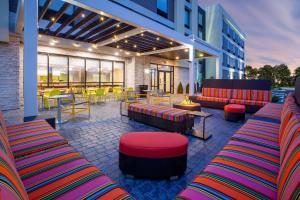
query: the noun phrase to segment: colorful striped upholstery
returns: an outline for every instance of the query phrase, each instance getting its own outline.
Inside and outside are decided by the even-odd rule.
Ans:
[[[7,200],[24,200],[28,199],[28,197],[26,191],[20,178],[17,171],[16,170],[14,164],[9,157],[5,152],[0,150],[0,199]]]
[[[265,147],[274,149],[279,151],[279,136],[278,134],[280,125],[276,123],[273,123],[259,120],[255,120],[249,119],[246,124],[241,127],[232,137],[233,140],[237,140],[251,143]]]
[[[210,97],[206,96],[197,96],[197,100],[204,101],[220,102],[227,104],[229,101],[229,99],[225,98]]]
[[[262,107],[268,103],[269,102],[263,101],[250,100],[236,99],[230,99],[229,102],[231,104],[236,104],[249,105],[260,106]]]
[[[203,199],[276,199],[277,193],[277,177],[279,170],[279,151],[274,150],[257,145],[238,141],[230,141],[224,148],[200,174],[193,181],[187,188],[178,195],[176,199],[194,200]]]
[[[133,103],[135,104],[131,104],[128,106],[128,110],[145,114],[161,118],[168,120],[177,122],[182,121],[186,119],[187,113],[189,111],[178,109],[172,108],[165,106],[151,105],[147,104],[143,104]]]
[[[218,88],[202,88],[202,96],[210,97],[214,97],[221,98],[229,99],[231,96],[232,89]]]
[[[127,192],[120,188],[117,184],[107,177],[94,166],[92,165],[75,150],[70,145],[64,145],[24,157],[16,159],[16,163],[17,169],[21,177],[30,199],[63,199],[67,200],[72,199],[101,199],[106,200],[110,199],[115,200],[127,200],[132,199]]]
[[[300,199],[300,141],[300,115],[294,115],[289,122],[284,132],[286,133],[282,136],[281,150],[280,148],[281,158],[281,164],[278,179],[278,199]]]
[[[283,106],[282,104],[272,103],[268,103],[263,107],[259,110],[259,111],[254,114],[254,116],[269,118],[273,119],[280,120],[281,113]]]
[[[286,101],[283,107],[283,109],[281,115],[281,124],[279,134],[280,143],[282,139],[282,136],[287,125],[289,121],[294,114],[298,114],[300,113],[300,109],[298,105],[294,102],[290,101]]]
[[[44,120],[37,120],[35,121],[27,122],[22,124],[10,126],[7,127],[8,134],[8,138],[11,146],[12,151],[15,157],[20,157],[54,147],[65,144],[68,142],[61,136]]]
[[[5,155],[6,153],[14,164],[14,156],[11,150],[9,142],[7,137],[3,129],[3,128],[0,127],[0,151],[4,151],[5,153]]]
[[[267,90],[263,90],[241,89],[233,89],[232,92],[232,99],[248,100],[257,101],[265,102],[269,102],[271,101],[271,97],[272,95],[271,91]]]

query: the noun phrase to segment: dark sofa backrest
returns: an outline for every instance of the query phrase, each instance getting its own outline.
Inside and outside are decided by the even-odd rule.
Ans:
[[[298,76],[295,83],[295,96],[296,102],[298,105],[299,107],[300,105],[300,76]]]
[[[267,80],[237,80],[219,79],[207,79],[203,81],[203,88],[216,88],[235,89],[243,89],[262,90],[271,90],[271,81]],[[300,78],[299,80],[299,96],[300,94]]]

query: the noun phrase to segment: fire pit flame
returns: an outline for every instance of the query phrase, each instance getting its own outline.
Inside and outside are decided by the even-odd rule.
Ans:
[[[183,105],[191,105],[194,103],[190,100],[189,99],[189,98],[186,94],[185,99],[180,103]]]

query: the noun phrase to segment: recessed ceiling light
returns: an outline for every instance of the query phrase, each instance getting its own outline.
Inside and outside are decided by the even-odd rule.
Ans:
[[[180,57],[176,56],[176,60],[180,59],[178,58]]]
[[[52,16],[51,21],[54,22],[55,20],[54,16],[53,18]]]
[[[153,47],[153,50],[156,50],[156,47]]]
[[[130,52],[125,52],[126,55],[130,55]]]
[[[92,47],[96,49],[99,47],[95,44],[93,44]]]
[[[120,46],[118,45],[115,47],[120,48]]]
[[[125,38],[129,37],[127,36],[129,35],[125,35]]]
[[[73,43],[73,46],[78,47],[79,47],[81,46],[77,43]]]
[[[100,19],[102,21],[104,21],[104,17],[101,16]]]
[[[134,48],[137,48],[137,45],[133,45]]]
[[[91,53],[92,49],[93,48],[88,48],[88,52],[89,50]]]
[[[104,12],[102,11],[99,13],[102,15],[104,15]]]
[[[170,44],[173,45],[173,43],[174,42],[170,41]]]
[[[117,52],[115,52],[115,55],[118,56],[120,54]]]
[[[144,33],[141,33],[142,38],[144,35]]]
[[[40,34],[37,36],[40,38],[42,38],[42,35]]]
[[[125,43],[128,43],[128,40],[125,40]]]
[[[117,39],[117,35],[114,35],[114,39]]]
[[[161,39],[158,37],[155,39],[159,41]]]
[[[136,53],[137,57],[138,56],[142,55],[140,53]]]
[[[54,43],[58,43],[58,40],[57,39],[53,39],[52,42]]]
[[[123,49],[118,50],[121,52],[123,52]]]
[[[188,49],[183,50],[186,52],[188,52]]]
[[[53,46],[56,44],[54,42],[50,42],[50,45]]]
[[[82,12],[81,17],[84,18],[85,16],[84,12],[83,14]]]
[[[202,57],[205,55],[202,53],[200,53],[199,56]]]

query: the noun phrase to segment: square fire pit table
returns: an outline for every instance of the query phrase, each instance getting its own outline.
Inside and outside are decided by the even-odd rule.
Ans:
[[[191,111],[201,111],[201,105],[199,103],[195,103],[193,102],[191,103],[187,103],[189,104],[183,103],[177,103],[173,104],[173,108],[181,109]]]

